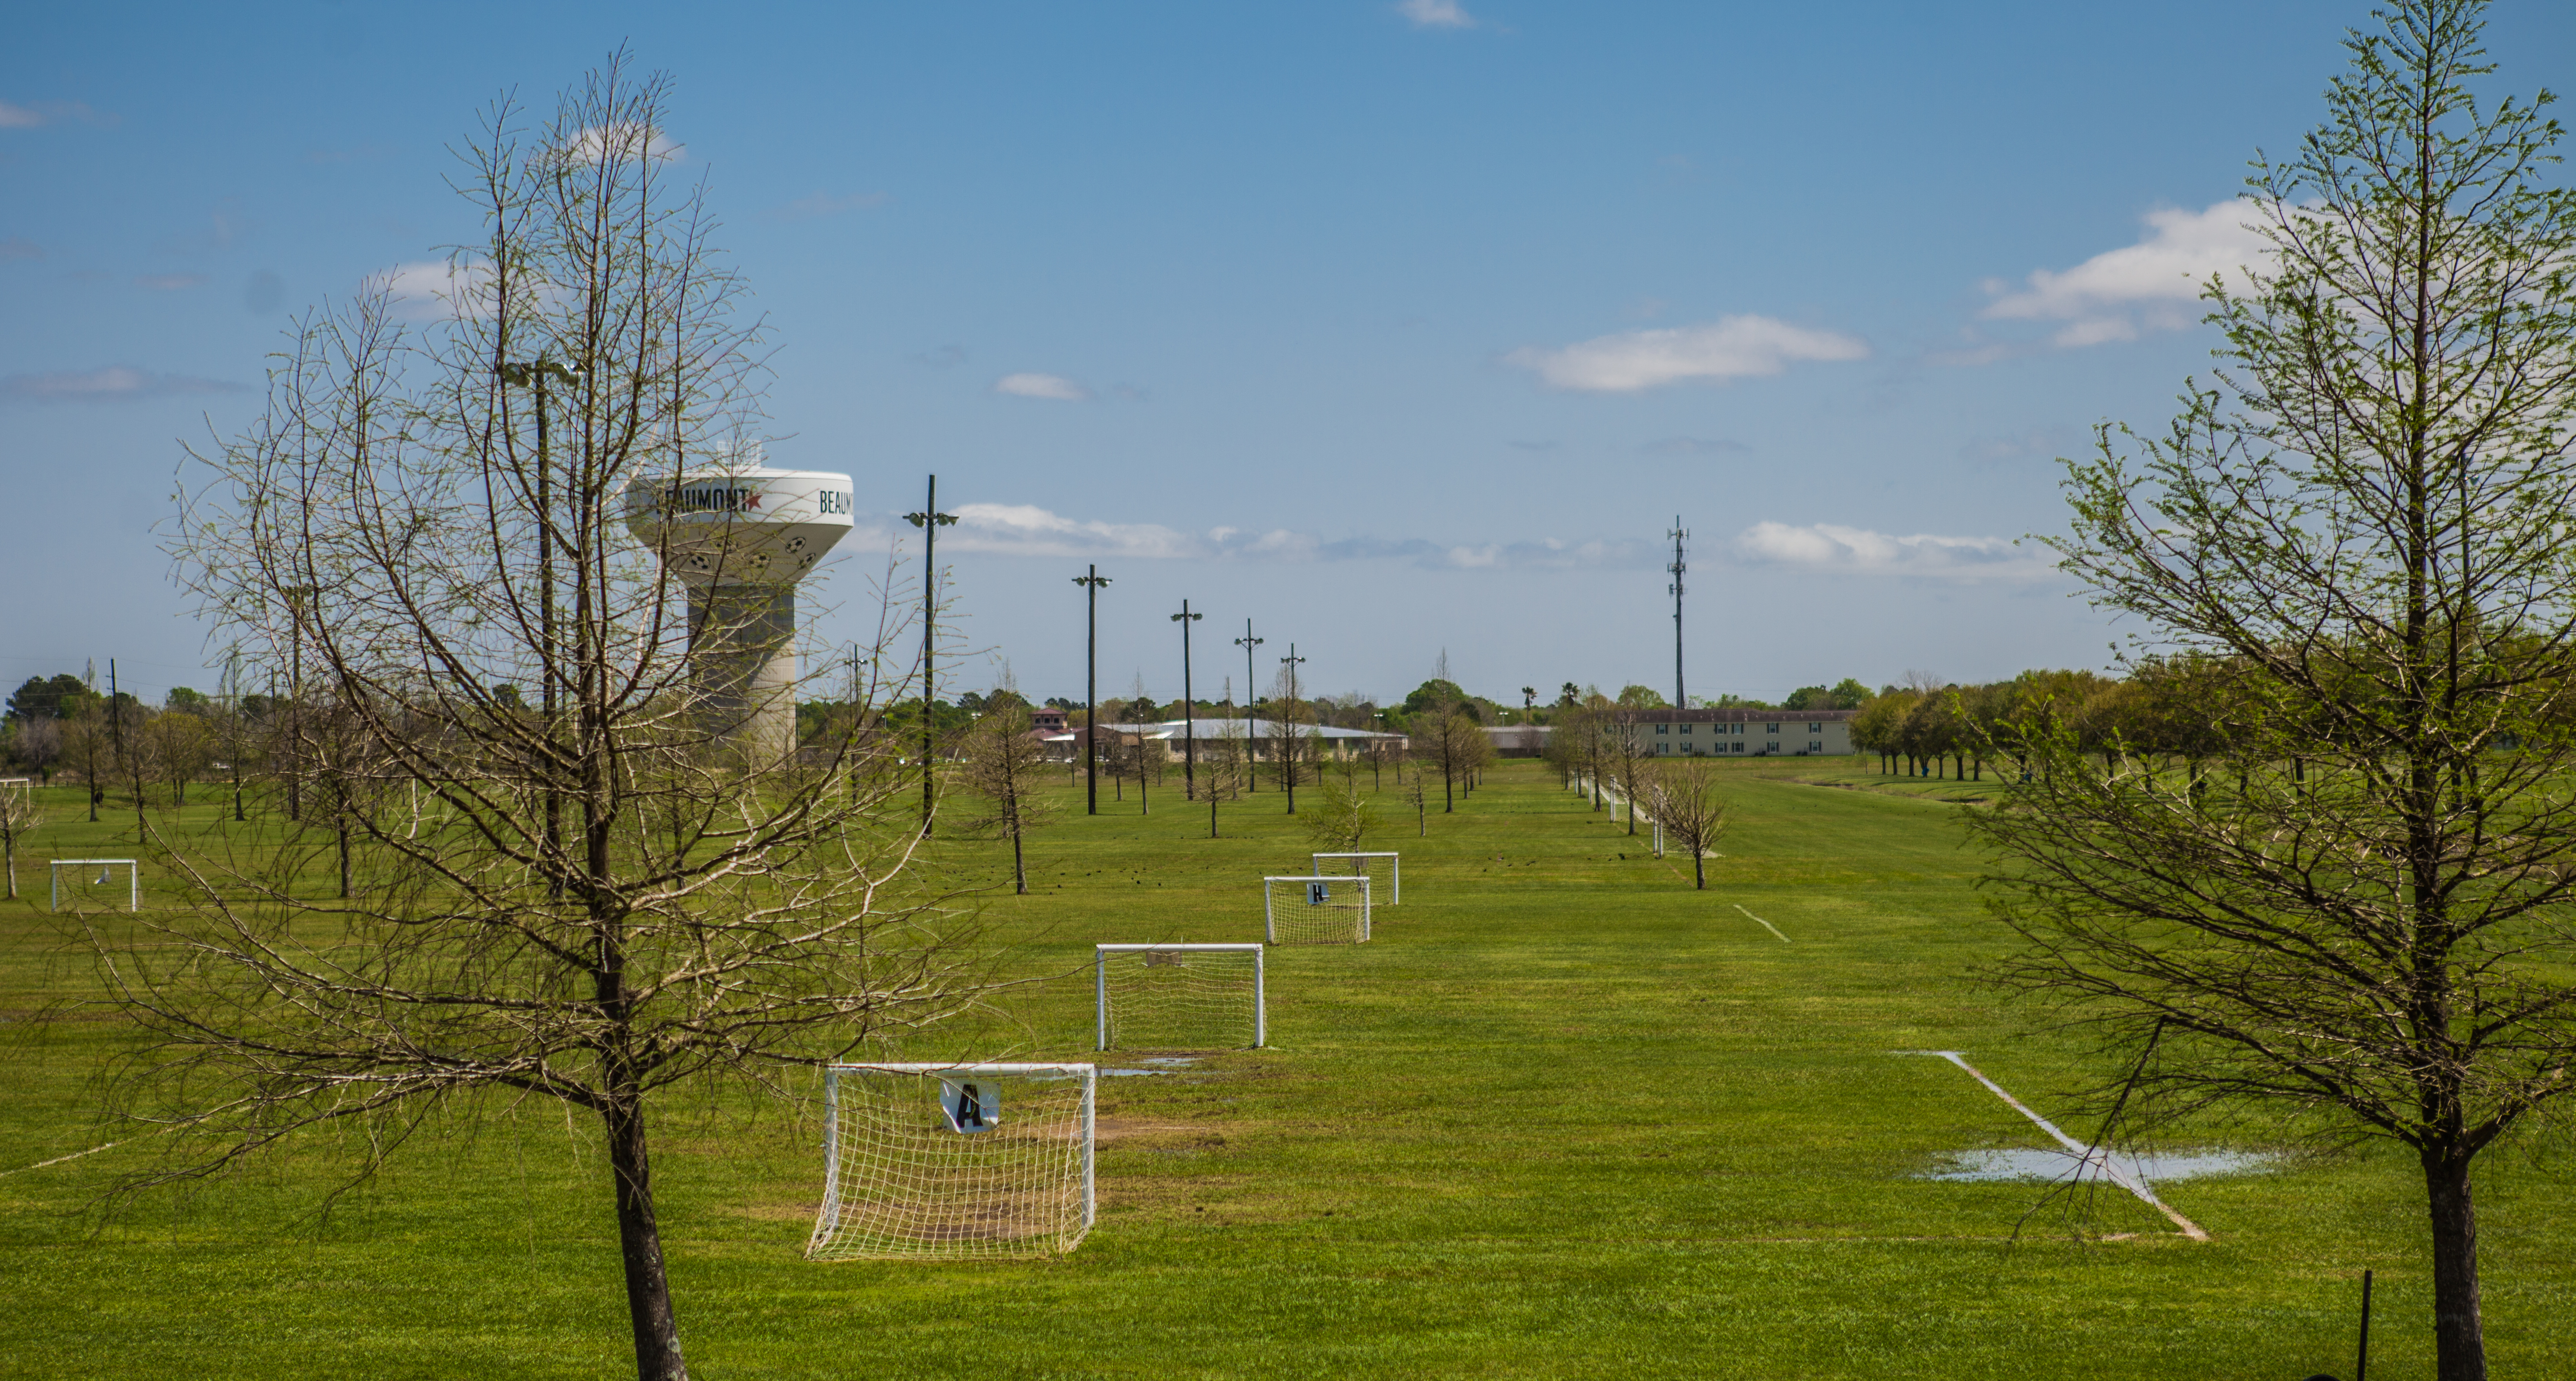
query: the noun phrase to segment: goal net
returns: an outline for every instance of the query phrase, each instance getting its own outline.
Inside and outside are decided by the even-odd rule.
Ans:
[[[1357,875],[1369,877],[1377,905],[1393,906],[1401,903],[1400,854],[1392,851],[1366,852],[1314,853],[1310,860],[1313,874],[1328,876]]]
[[[1370,939],[1370,879],[1364,875],[1265,876],[1265,939],[1272,944],[1362,944]]]
[[[50,909],[59,911],[67,894],[76,905],[92,899],[104,899],[110,905],[121,896],[127,903],[129,911],[139,911],[139,872],[135,859],[52,859],[50,866]]]
[[[1263,946],[1256,944],[1103,944],[1095,946],[1096,1046],[1102,1050],[1198,1050],[1259,1047],[1267,1044]]]
[[[825,1193],[806,1255],[815,1261],[872,1258],[979,1259],[1044,1256],[1073,1250],[1094,1223],[1093,1145],[1096,1066],[1089,1064],[982,1064],[835,1064],[825,1070]]]

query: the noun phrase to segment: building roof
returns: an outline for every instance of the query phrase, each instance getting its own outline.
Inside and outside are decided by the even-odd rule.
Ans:
[[[1645,723],[1689,722],[1694,723],[1719,722],[1781,723],[1790,722],[1848,722],[1858,714],[1857,710],[1759,710],[1736,708],[1699,708],[1679,710],[1668,708],[1608,711],[1614,715],[1634,715],[1634,722]]]
[[[1183,737],[1185,730],[1194,726],[1194,736],[1200,740],[1244,737],[1246,720],[1200,718],[1188,721],[1179,719],[1139,724],[1102,724],[1103,731],[1133,734],[1141,731],[1147,738],[1176,739]],[[1297,736],[1319,736],[1327,740],[1368,740],[1405,738],[1400,734],[1299,723],[1292,727]],[[1249,721],[1254,738],[1273,738],[1279,734],[1278,721],[1255,718]]]

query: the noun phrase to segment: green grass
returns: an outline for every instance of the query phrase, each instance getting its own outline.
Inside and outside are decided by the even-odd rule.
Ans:
[[[2271,1175],[2172,1184],[2167,1197],[2216,1236],[2194,1246],[2131,1200],[2097,1199],[2097,1224],[2126,1239],[2073,1243],[2050,1210],[2012,1241],[2036,1188],[1913,1179],[1944,1151],[2044,1144],[2034,1129],[1950,1065],[1890,1051],[1953,1048],[2046,1113],[2089,1074],[2084,1054],[1966,978],[2000,941],[1973,891],[1954,804],[1979,783],[1902,783],[1848,763],[1728,762],[1734,818],[1705,892],[1523,762],[1416,838],[1388,792],[1381,846],[1405,850],[1405,905],[1380,912],[1373,945],[1271,951],[1272,1050],[1222,1055],[1181,1076],[1103,1080],[1098,1228],[1060,1261],[949,1266],[801,1261],[820,1176],[812,1126],[735,1104],[666,1107],[657,1124],[659,1191],[683,1336],[700,1377],[2032,1377],[2289,1377],[2347,1369],[2360,1269],[2379,1269],[2374,1376],[2430,1375],[2421,1195],[2405,1158],[2372,1150]],[[588,1123],[524,1107],[422,1141],[317,1226],[328,1158],[302,1152],[110,1222],[80,1212],[129,1149],[0,1177],[0,1373],[51,1376],[601,1376],[631,1366],[606,1179]],[[1260,874],[1302,870],[1307,845],[1269,790],[1227,810],[1224,840],[1172,789],[1032,838],[1032,896],[987,895],[986,920],[1019,974],[1074,973],[1096,940],[1258,939]],[[25,1019],[96,982],[43,911],[42,870],[20,867],[35,899],[0,910],[0,1170],[122,1136],[96,1122],[98,1072],[131,1036],[113,1021]],[[2488,1330],[2498,1375],[2567,1375],[2576,1238],[2566,1167],[2508,1150],[2482,1173]],[[982,1055],[1085,1058],[1088,978],[1025,988]],[[27,856],[108,852],[114,824],[52,828]],[[945,867],[999,879],[1004,847],[943,843]]]

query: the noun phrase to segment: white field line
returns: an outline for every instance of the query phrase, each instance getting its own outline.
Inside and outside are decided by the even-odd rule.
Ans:
[[[1790,943],[1789,938],[1780,932],[1769,922],[1745,909],[1739,904],[1731,904],[1740,912],[1761,925],[1784,943]]]
[[[0,1175],[13,1175],[56,1165],[111,1149],[123,1143],[114,1141],[86,1150],[72,1153],[30,1165],[6,1171],[0,1171]]]
[[[2211,1240],[2205,1230],[2157,1197],[2145,1181],[2116,1166],[2107,1150],[2097,1157],[2090,1147],[2078,1142],[1967,1063],[1957,1051],[1902,1051],[1897,1054],[1934,1056],[1953,1063],[2049,1135],[2084,1164],[2097,1167],[2101,1173],[2168,1217],[2190,1240],[2204,1242]]]

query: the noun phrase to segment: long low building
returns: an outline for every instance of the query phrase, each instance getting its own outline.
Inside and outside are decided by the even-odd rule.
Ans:
[[[1185,741],[1195,737],[1203,754],[1221,740],[1245,741],[1248,732],[1250,755],[1254,761],[1269,761],[1277,747],[1281,726],[1271,719],[1201,719],[1099,725],[1105,748],[1119,739],[1135,737],[1161,744],[1176,761],[1183,755]],[[1405,735],[1302,723],[1289,726],[1295,737],[1320,739],[1326,756],[1338,758],[1364,753],[1374,744],[1385,744],[1391,751],[1403,752],[1410,742]],[[1065,733],[1042,733],[1043,742],[1061,746],[1065,754],[1078,758],[1083,731],[1078,724]]]
[[[1617,712],[1618,720],[1647,741],[1655,755],[1851,755],[1850,725],[1858,711],[1837,710],[1665,709]]]

